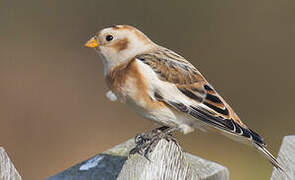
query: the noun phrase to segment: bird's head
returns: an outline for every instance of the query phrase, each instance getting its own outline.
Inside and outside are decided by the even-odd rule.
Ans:
[[[125,25],[114,25],[116,26],[109,27],[101,30],[84,45],[95,49],[101,57],[104,63],[106,74],[110,70],[118,65],[122,64],[127,62],[137,55],[151,50],[156,46],[150,39],[141,32],[135,28],[131,26]]]

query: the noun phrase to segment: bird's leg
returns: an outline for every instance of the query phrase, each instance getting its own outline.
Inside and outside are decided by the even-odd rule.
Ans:
[[[153,151],[156,146],[161,139],[164,139],[168,141],[172,141],[179,147],[180,147],[177,140],[172,136],[172,132],[173,132],[179,129],[174,127],[171,128],[166,126],[162,126],[164,127],[157,128],[149,132],[138,134],[136,135],[135,140],[136,147],[131,150],[129,154],[134,154],[138,153],[138,154],[142,155],[149,160],[148,155],[149,153]]]

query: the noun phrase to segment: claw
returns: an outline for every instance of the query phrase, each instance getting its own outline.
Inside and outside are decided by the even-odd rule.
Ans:
[[[149,154],[148,150],[146,150],[143,155],[147,160],[151,162],[151,160],[149,158]]]
[[[178,129],[176,128],[170,128],[166,126],[162,126],[164,127],[157,128],[151,131],[152,132],[137,134],[135,137],[135,142],[136,146],[132,149],[130,150],[129,155],[138,154],[142,155],[143,156],[149,161],[151,161],[149,158],[149,154],[153,151],[156,146],[161,139],[164,139],[168,141],[172,141],[180,148],[181,148],[179,145],[177,140],[172,136],[172,132]]]
[[[143,144],[144,142],[144,137],[143,139],[142,134],[138,134],[136,135],[134,141],[135,139],[135,144],[138,145],[139,144]]]
[[[138,154],[138,150],[135,148],[131,149],[129,152],[129,156],[132,155],[136,154],[137,152]]]

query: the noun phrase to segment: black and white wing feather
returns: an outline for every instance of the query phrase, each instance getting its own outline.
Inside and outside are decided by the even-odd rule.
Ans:
[[[235,136],[242,139],[247,139],[257,147],[269,160],[273,164],[280,169],[279,163],[276,160],[265,148],[265,144],[262,137],[252,130],[247,127],[239,118],[233,110],[208,82],[196,68],[184,58],[172,51],[163,47],[159,47],[158,49],[148,53],[139,55],[136,58],[152,68],[160,80],[173,84],[180,91],[182,95],[189,99],[189,102],[174,98],[170,96],[166,99],[165,93],[170,93],[163,90],[159,92],[159,101],[163,101],[172,107],[201,121],[212,127]]]

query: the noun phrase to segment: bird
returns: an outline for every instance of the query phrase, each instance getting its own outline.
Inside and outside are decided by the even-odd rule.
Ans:
[[[167,130],[168,134],[176,130],[186,134],[190,133],[197,129],[205,131],[212,130],[238,141],[255,147],[260,152],[278,169],[283,170],[283,168],[273,155],[266,148],[266,144],[261,136],[253,130],[247,127],[229,105],[199,71],[198,69],[182,56],[169,49],[155,43],[142,32],[133,26],[125,25],[113,25],[102,29],[86,42],[85,46],[94,49],[100,57],[104,66],[104,74],[106,83],[110,90],[107,93],[107,97],[112,101],[119,101],[131,107],[137,114],[162,126],[159,130]]]

